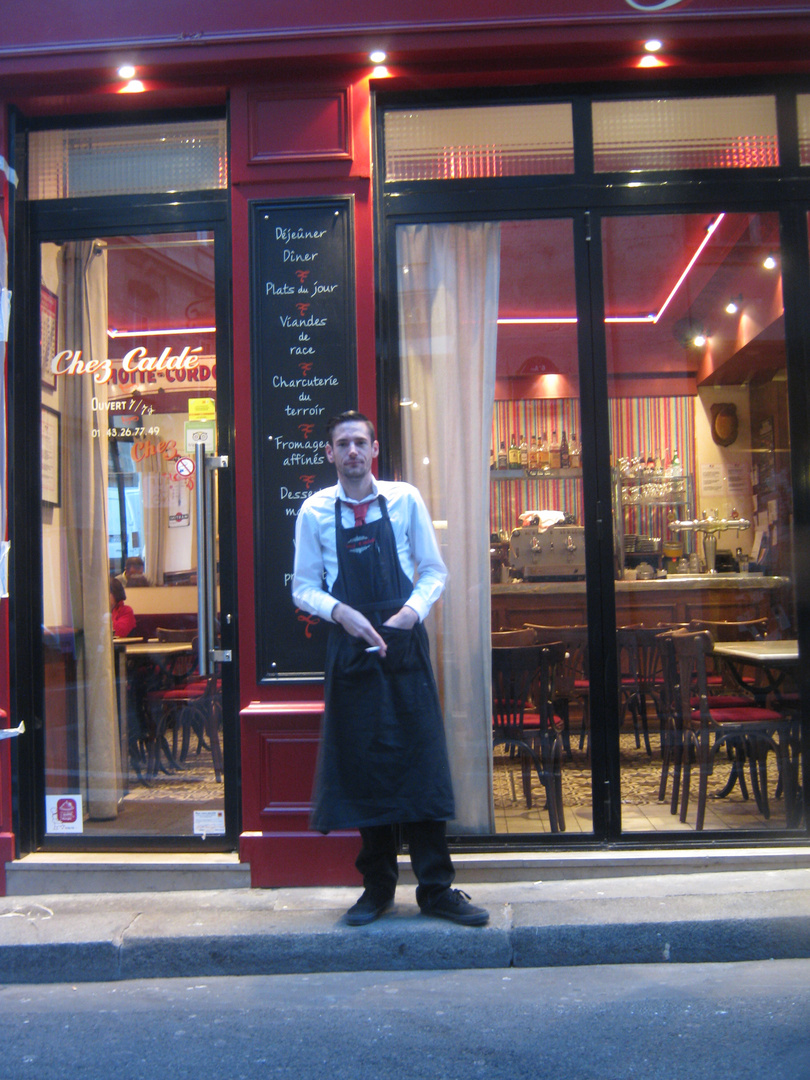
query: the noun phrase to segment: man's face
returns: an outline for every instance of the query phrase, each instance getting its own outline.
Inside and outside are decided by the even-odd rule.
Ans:
[[[338,425],[334,430],[332,443],[326,445],[326,455],[328,460],[334,464],[339,478],[355,484],[370,474],[373,460],[378,456],[379,446],[376,440],[372,441],[368,425],[361,421],[348,421]]]

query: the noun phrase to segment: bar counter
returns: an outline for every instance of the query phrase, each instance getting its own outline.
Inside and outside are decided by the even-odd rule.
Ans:
[[[672,575],[665,578],[642,581],[615,581],[617,625],[641,624],[653,627],[661,623],[685,623],[694,618],[716,621],[736,621],[767,617],[771,628],[785,631],[784,618],[793,626],[791,582],[789,578],[755,574],[720,573],[692,575]],[[519,628],[528,622],[555,626],[584,624],[586,620],[586,582],[562,580],[541,582],[514,582],[491,585],[492,629]]]

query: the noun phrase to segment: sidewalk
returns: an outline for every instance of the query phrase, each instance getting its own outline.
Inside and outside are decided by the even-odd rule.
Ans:
[[[170,892],[0,897],[0,983],[105,981],[125,979],[297,973],[335,971],[533,967],[595,964],[732,961],[810,957],[810,869],[599,878],[589,880],[464,884],[474,901],[489,908],[492,920],[485,928],[465,928],[419,915],[411,885],[400,885],[395,912],[366,927],[348,928],[341,918],[360,890],[344,888],[252,890],[234,889]]]

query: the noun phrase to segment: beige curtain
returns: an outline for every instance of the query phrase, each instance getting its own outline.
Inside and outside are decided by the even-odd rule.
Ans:
[[[88,818],[105,819],[115,818],[121,793],[121,767],[110,620],[107,497],[108,451],[106,410],[94,409],[93,399],[106,401],[106,388],[86,375],[64,376],[62,428],[63,510],[69,589],[76,648],[81,785]],[[102,245],[88,240],[63,245],[59,293],[59,318],[64,321],[66,348],[81,349],[85,359],[106,357],[107,299],[106,253]]]
[[[404,478],[420,489],[432,515],[449,573],[448,586],[429,627],[446,725],[457,814],[450,831],[469,833],[493,833],[490,631],[489,510],[489,454],[495,379],[500,253],[500,236],[497,222],[399,226],[397,230],[397,253]]]
[[[141,475],[141,490],[144,528],[145,574],[152,585],[162,585],[164,580],[166,539],[168,527],[168,481],[162,474],[168,467],[162,456],[157,453],[137,463],[136,468]]]

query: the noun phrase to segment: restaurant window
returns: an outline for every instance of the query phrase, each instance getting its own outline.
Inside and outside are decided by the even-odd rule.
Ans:
[[[384,118],[385,152],[386,181],[437,180],[560,174],[572,174],[574,167],[572,109],[569,103],[410,109],[386,111]]]
[[[584,542],[573,230],[570,219],[399,226],[397,232],[401,376],[400,401],[404,477],[421,489],[436,525],[451,584],[432,625],[457,807],[456,832],[508,834],[592,830],[590,765],[581,712],[587,705],[587,643],[585,639],[585,546]],[[577,639],[566,658],[560,657],[570,693],[563,701],[562,676],[557,684],[555,706],[566,718],[540,717],[534,698],[527,697],[525,725],[514,718],[512,691],[519,680],[526,695],[536,695],[533,670],[527,682],[520,665],[534,662],[536,636],[557,644],[561,636],[547,627],[549,609],[564,613]],[[530,604],[524,619],[536,624],[526,635],[509,600],[511,576],[520,574]],[[503,713],[493,735],[492,692],[503,701]]]
[[[515,211],[516,184],[459,191],[454,220],[445,221],[447,197],[406,187],[408,222],[392,215],[398,295],[399,416],[402,476],[424,491],[451,576],[430,628],[458,802],[454,832],[513,839],[546,833],[606,837],[779,835],[804,828],[798,662],[797,580],[782,265],[786,249],[776,190],[760,174],[750,174],[760,205],[772,194],[772,210],[705,208],[705,187],[693,189],[702,207],[615,212],[615,190],[595,193],[592,173],[569,202],[561,187],[518,190],[535,215]],[[685,194],[695,169],[758,170],[779,165],[774,96],[754,95],[734,98],[593,102],[595,171],[681,170]],[[497,653],[531,644],[537,657],[523,725],[499,739],[498,698],[504,667]],[[415,178],[386,165],[386,191]],[[453,179],[453,170],[436,167],[420,178]],[[509,675],[506,709],[517,703],[515,675]],[[613,535],[602,530],[606,509],[612,507]],[[407,159],[407,124],[402,125],[401,160]],[[412,223],[422,199],[427,220]],[[800,127],[809,121],[799,100]],[[554,198],[555,218],[542,203]],[[416,139],[417,158],[428,142]]]
[[[810,164],[810,94],[798,94],[797,99],[798,128],[800,165],[805,166]]]
[[[726,212],[608,217],[601,223],[611,443],[615,486],[615,538],[621,806],[623,831],[769,830],[795,827],[799,821],[798,717],[794,682],[797,628],[788,406],[778,214]]]
[[[740,97],[600,101],[593,103],[594,170],[598,173],[620,171],[760,168],[779,164],[775,97],[771,96]]]
[[[228,179],[227,129],[225,120],[174,122],[107,127],[52,129],[29,133],[29,197],[34,200],[137,193],[157,193],[227,188]]]

